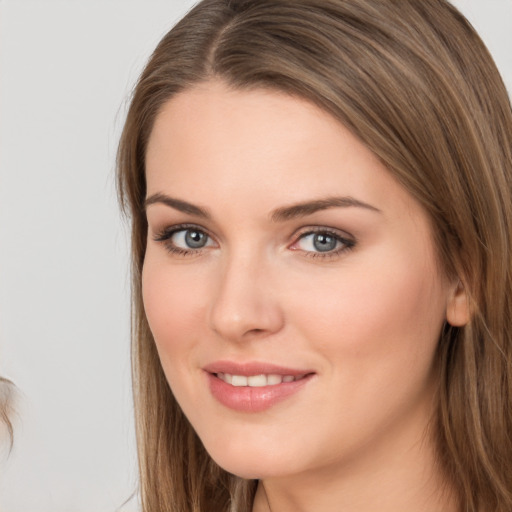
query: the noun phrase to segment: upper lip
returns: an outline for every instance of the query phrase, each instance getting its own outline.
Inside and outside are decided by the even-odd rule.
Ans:
[[[308,369],[303,369],[291,368],[271,363],[254,361],[241,363],[230,361],[218,361],[205,365],[202,370],[213,374],[222,373],[226,373],[234,375],[246,376],[263,375],[261,374],[271,375],[286,375],[297,376],[309,374],[314,372]]]

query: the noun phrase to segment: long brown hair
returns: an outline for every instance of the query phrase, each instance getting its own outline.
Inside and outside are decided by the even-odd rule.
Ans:
[[[430,215],[440,259],[448,276],[458,277],[468,293],[472,315],[471,323],[461,328],[446,327],[440,335],[438,408],[434,423],[439,465],[458,493],[462,511],[512,511],[512,112],[506,89],[488,51],[467,20],[446,0],[202,0],[159,42],[135,89],[118,151],[118,177],[121,202],[132,222],[133,297],[133,372],[142,501],[144,512],[250,511],[256,483],[227,474],[209,457],[175,400],[164,376],[145,316],[141,296],[141,272],[145,252],[147,227],[143,205],[145,197],[145,151],[154,122],[164,103],[178,92],[214,77],[237,89],[270,88],[305,98],[326,110],[354,133],[378,157]]]

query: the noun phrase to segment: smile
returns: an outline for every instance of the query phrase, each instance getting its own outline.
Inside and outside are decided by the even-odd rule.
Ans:
[[[216,373],[216,377],[228,384],[235,387],[256,387],[275,386],[283,383],[287,383],[299,380],[305,377],[305,374],[295,376],[291,375],[269,374],[264,374],[248,376],[242,375],[235,375],[227,373],[220,373]]]
[[[296,369],[277,366],[273,364],[256,362],[243,364],[226,361],[219,361],[203,368],[209,390],[214,399],[225,407],[238,412],[247,413],[255,413],[264,411],[300,393],[317,374],[313,371],[302,369]]]

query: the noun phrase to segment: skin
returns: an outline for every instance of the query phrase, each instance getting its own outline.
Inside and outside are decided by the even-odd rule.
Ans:
[[[226,470],[243,477],[261,479],[253,511],[335,512],[456,510],[448,486],[442,487],[428,426],[433,410],[436,385],[434,354],[444,321],[461,326],[467,319],[463,292],[440,271],[426,213],[367,148],[334,118],[304,100],[265,90],[235,91],[214,80],[183,92],[168,101],[156,120],[147,151],[147,197],[154,197],[147,207],[149,230],[143,273],[143,296],[146,313],[167,379],[177,399],[213,459]],[[258,414],[234,411],[219,403],[210,393],[203,366],[217,360],[270,362],[288,367],[313,370],[314,376],[294,395]],[[337,206],[279,221],[271,218],[277,208],[335,196],[356,199],[370,206]],[[168,236],[175,225],[190,224],[208,235],[206,246],[186,254],[176,254],[169,249],[188,249],[183,232]],[[327,230],[349,242],[336,241],[336,250],[320,253],[313,243],[312,229]],[[209,218],[183,211],[155,199],[155,194],[164,194],[207,210]]]

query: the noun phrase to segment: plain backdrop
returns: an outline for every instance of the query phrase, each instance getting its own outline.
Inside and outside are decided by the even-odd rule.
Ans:
[[[147,58],[159,39],[193,4],[191,0],[0,0],[0,374],[14,380],[18,389],[18,417],[15,422],[15,445],[9,456],[6,442],[0,452],[0,512],[132,512],[138,509],[136,496],[127,502],[136,489],[136,466],[131,403],[129,349],[129,287],[127,230],[119,214],[115,197],[114,158],[129,93]],[[512,87],[512,0],[459,0],[454,2],[471,20],[490,49],[511,91]]]

